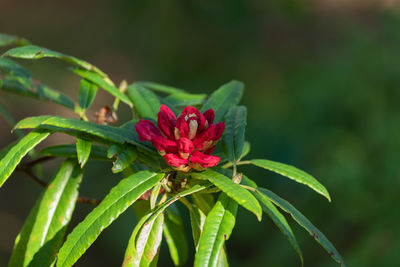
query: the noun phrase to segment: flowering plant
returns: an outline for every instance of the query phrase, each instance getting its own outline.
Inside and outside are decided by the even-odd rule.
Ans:
[[[274,172],[307,186],[330,200],[329,192],[312,176],[292,166],[264,159],[243,160],[250,151],[250,144],[245,139],[247,112],[246,107],[238,105],[244,90],[242,82],[232,81],[223,85],[209,96],[202,94],[191,94],[181,89],[150,82],[136,82],[129,85],[123,80],[118,88],[106,74],[86,61],[41,47],[30,45],[27,40],[2,34],[0,38],[0,45],[20,46],[7,51],[0,59],[0,88],[3,92],[20,94],[45,101],[51,101],[74,111],[79,118],[70,118],[58,116],[46,116],[28,117],[15,124],[11,116],[2,105],[0,112],[9,122],[18,136],[18,141],[0,151],[0,188],[15,170],[20,171],[43,187],[43,192],[32,209],[15,243],[9,266],[72,266],[86,251],[103,231],[130,207],[134,207],[137,217],[137,224],[132,226],[131,233],[122,266],[155,266],[158,262],[160,245],[164,237],[174,264],[180,266],[186,263],[190,252],[181,212],[189,212],[194,245],[194,266],[228,266],[225,242],[230,236],[235,225],[237,208],[241,207],[252,213],[261,222],[263,212],[274,222],[289,241],[303,262],[303,256],[294,234],[281,211],[286,212],[318,242],[338,264],[344,265],[342,258],[330,241],[303,215],[288,202],[266,188],[260,187],[243,173],[239,167],[249,164]],[[74,64],[73,70],[81,79],[78,95],[78,102],[40,82],[12,58],[37,59],[50,56]],[[79,196],[79,188],[86,162],[113,161],[111,171],[123,178],[100,201]],[[106,106],[97,112],[94,121],[90,121],[87,115],[100,87],[115,97],[112,107]],[[82,202],[92,204],[96,207],[66,236],[66,231],[76,204]],[[35,147],[49,136],[58,132],[76,137],[76,143],[48,146],[38,152]],[[54,158],[65,158],[49,185],[42,180],[40,169],[43,163]],[[127,104],[132,111],[132,120],[117,125],[118,109],[120,102]],[[25,134],[22,129],[33,129]],[[26,155],[30,160],[22,161]]]

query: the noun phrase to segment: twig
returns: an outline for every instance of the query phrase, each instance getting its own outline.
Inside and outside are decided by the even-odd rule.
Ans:
[[[43,156],[45,157],[41,157],[27,163],[22,166],[24,166],[23,168],[29,169],[33,167],[33,166],[46,161],[53,159],[55,157],[49,156]]]
[[[45,188],[49,185],[44,181],[43,181],[34,174],[30,169],[31,168],[18,167],[17,170],[24,172],[26,175],[38,184],[44,188]],[[93,199],[85,197],[78,197],[77,201],[75,202],[82,203],[90,204],[94,205],[98,205],[102,200]]]
[[[85,197],[78,197],[77,202],[79,203],[83,203],[95,205],[98,205],[102,200],[93,199]]]

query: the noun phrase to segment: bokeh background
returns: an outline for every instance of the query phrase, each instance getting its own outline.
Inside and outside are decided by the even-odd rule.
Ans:
[[[211,92],[220,85],[232,79],[244,81],[246,89],[242,103],[248,106],[248,125],[247,138],[252,144],[251,158],[266,158],[292,164],[311,173],[327,187],[333,199],[332,204],[305,187],[254,167],[242,168],[251,178],[289,200],[324,232],[342,254],[348,266],[400,266],[400,213],[398,209],[400,184],[399,160],[400,144],[400,17],[399,0],[275,0],[169,1],[101,0],[40,1],[0,0],[0,32],[24,36],[36,44],[85,59],[100,67],[115,81],[151,80],[183,88],[196,93]],[[287,241],[266,216],[261,224],[246,211],[241,210],[232,236],[227,245],[231,266],[300,266],[298,257]],[[0,190],[0,266],[6,266],[15,238],[41,189],[21,173],[16,173]],[[129,210],[105,231],[75,266],[119,266],[130,234],[136,220]],[[67,64],[45,59],[36,62],[20,61],[44,82],[76,99],[79,79],[67,70]],[[0,92],[0,101],[19,119],[32,115],[56,114],[74,116],[63,108]],[[90,163],[82,187],[83,194],[92,197],[102,197],[120,179],[112,176],[109,165]],[[337,266],[327,253],[301,228],[291,223],[303,252],[306,266]],[[0,147],[15,139],[5,121],[0,117]],[[92,207],[79,203],[72,225],[77,224]],[[91,112],[113,101],[106,94],[100,93]],[[50,138],[44,145],[73,142],[71,138],[61,135]],[[47,163],[43,175],[49,180],[60,162]],[[164,244],[159,266],[172,266]],[[122,107],[119,116],[122,120],[130,118],[128,108]]]

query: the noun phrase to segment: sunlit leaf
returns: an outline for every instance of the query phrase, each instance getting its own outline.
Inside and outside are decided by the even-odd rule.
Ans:
[[[11,148],[8,152],[0,161],[0,188],[4,183],[9,177],[15,169],[16,167],[25,155],[49,135],[51,135],[49,131],[36,130],[28,134],[24,137],[15,145]]]
[[[323,233],[318,230],[308,219],[287,201],[281,198],[271,191],[267,189],[263,188],[257,188],[258,192],[266,197],[276,205],[286,212],[290,214],[295,221],[301,226],[328,252],[331,257],[341,265],[344,266],[344,262],[341,256],[332,244]]]
[[[190,211],[190,220],[192,229],[192,233],[194,244],[197,252],[198,248],[198,244],[203,228],[206,217],[206,216],[201,209],[199,209],[196,205],[192,205],[192,209]]]
[[[47,57],[52,58],[57,58],[75,65],[87,70],[90,70],[104,77],[108,77],[102,71],[93,65],[83,60],[78,59],[75,57],[64,54],[45,48],[33,45],[27,45],[25,46],[11,49],[4,53],[4,56],[15,57],[13,58],[34,59],[39,59]]]
[[[129,166],[132,162],[136,160],[137,156],[137,152],[136,148],[130,145],[127,145],[123,147],[115,145],[112,145],[107,152],[107,156],[110,158],[114,157],[115,158],[116,158],[113,165],[112,170],[113,173],[117,173],[121,172]]]
[[[314,177],[307,173],[295,167],[285,164],[268,160],[262,159],[254,159],[249,161],[251,163],[256,166],[275,172],[291,179],[299,183],[305,184],[317,192],[325,197],[331,202],[330,196],[328,192],[324,186],[317,181]]]
[[[132,103],[129,98],[116,87],[111,83],[110,83],[108,79],[101,76],[100,74],[89,70],[77,68],[73,70],[73,71],[81,77],[87,80],[100,87],[115,97],[119,99],[123,102],[132,107]]]
[[[140,267],[155,266],[157,263],[160,244],[161,244],[163,228],[164,219],[164,215],[162,213],[155,217],[150,221],[146,221],[150,214],[144,216],[138,223],[135,228],[133,232],[129,241],[128,246],[125,253],[124,261],[122,265],[124,267]]]
[[[198,250],[195,256],[194,266],[197,267],[214,266],[218,266],[219,256],[222,247],[223,247],[225,240],[229,239],[231,233],[234,227],[237,208],[237,202],[227,196],[223,193],[221,193],[220,197],[208,215],[204,223],[204,227],[198,245]]]
[[[57,252],[63,241],[65,232],[75,206],[76,201],[78,197],[78,191],[79,185],[82,179],[82,172],[74,161],[65,161],[61,167],[56,176],[46,189],[35,205],[24,225],[21,232],[17,238],[13,253],[9,265],[10,267],[25,266],[50,266],[55,261]]]
[[[244,84],[238,81],[231,81],[231,82],[224,84],[211,95],[202,107],[201,112],[203,112],[209,109],[213,109],[215,112],[215,121],[217,122],[222,120],[229,109],[239,103],[242,96],[244,89]]]
[[[149,190],[163,178],[165,174],[146,171],[142,171],[132,175],[122,180],[114,187],[111,190],[101,203],[69,234],[58,255],[57,267],[72,266],[96,239],[103,230],[107,227],[122,213],[143,194]]]
[[[92,142],[79,138],[77,138],[76,147],[78,161],[82,169],[86,163],[89,158],[91,152]]]
[[[60,117],[56,116],[39,116],[37,117],[29,117],[24,119],[17,123],[15,127],[20,129],[39,128],[50,129],[72,135],[78,135],[87,134],[117,143],[121,144],[128,143],[141,147],[147,151],[154,151],[142,142],[140,142],[136,132],[123,127],[116,127],[105,125],[101,125],[90,122],[83,121],[78,119]]]
[[[40,151],[39,151],[38,155],[43,156],[59,157],[72,158],[77,158],[77,152],[76,145],[72,144],[68,145],[62,145],[50,146],[45,148]],[[89,159],[98,160],[110,161],[110,159],[106,157],[107,152],[106,148],[102,146],[94,145],[92,145],[90,154]]]
[[[226,193],[226,194],[237,202],[242,206],[252,212],[256,215],[259,221],[261,221],[262,213],[262,209],[256,198],[248,191],[240,186],[224,175],[212,170],[207,170],[202,172],[192,174],[192,177],[197,179],[208,180],[221,190]]]
[[[229,160],[232,162],[238,161],[242,155],[245,142],[245,132],[247,121],[247,111],[246,107],[242,106],[236,106],[231,108],[228,112],[225,117],[225,132],[224,136],[223,141],[224,148]]]
[[[85,79],[82,79],[80,85],[78,96],[79,104],[82,109],[85,110],[89,108],[93,102],[97,93],[98,87],[98,86],[91,82]]]

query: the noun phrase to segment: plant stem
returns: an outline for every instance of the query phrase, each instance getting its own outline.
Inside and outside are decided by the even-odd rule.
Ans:
[[[257,191],[257,189],[249,186],[243,185],[241,184],[240,186],[248,190],[255,192]]]
[[[191,203],[184,197],[183,197],[179,199],[189,210],[189,211],[193,211],[191,210],[193,209]]]

